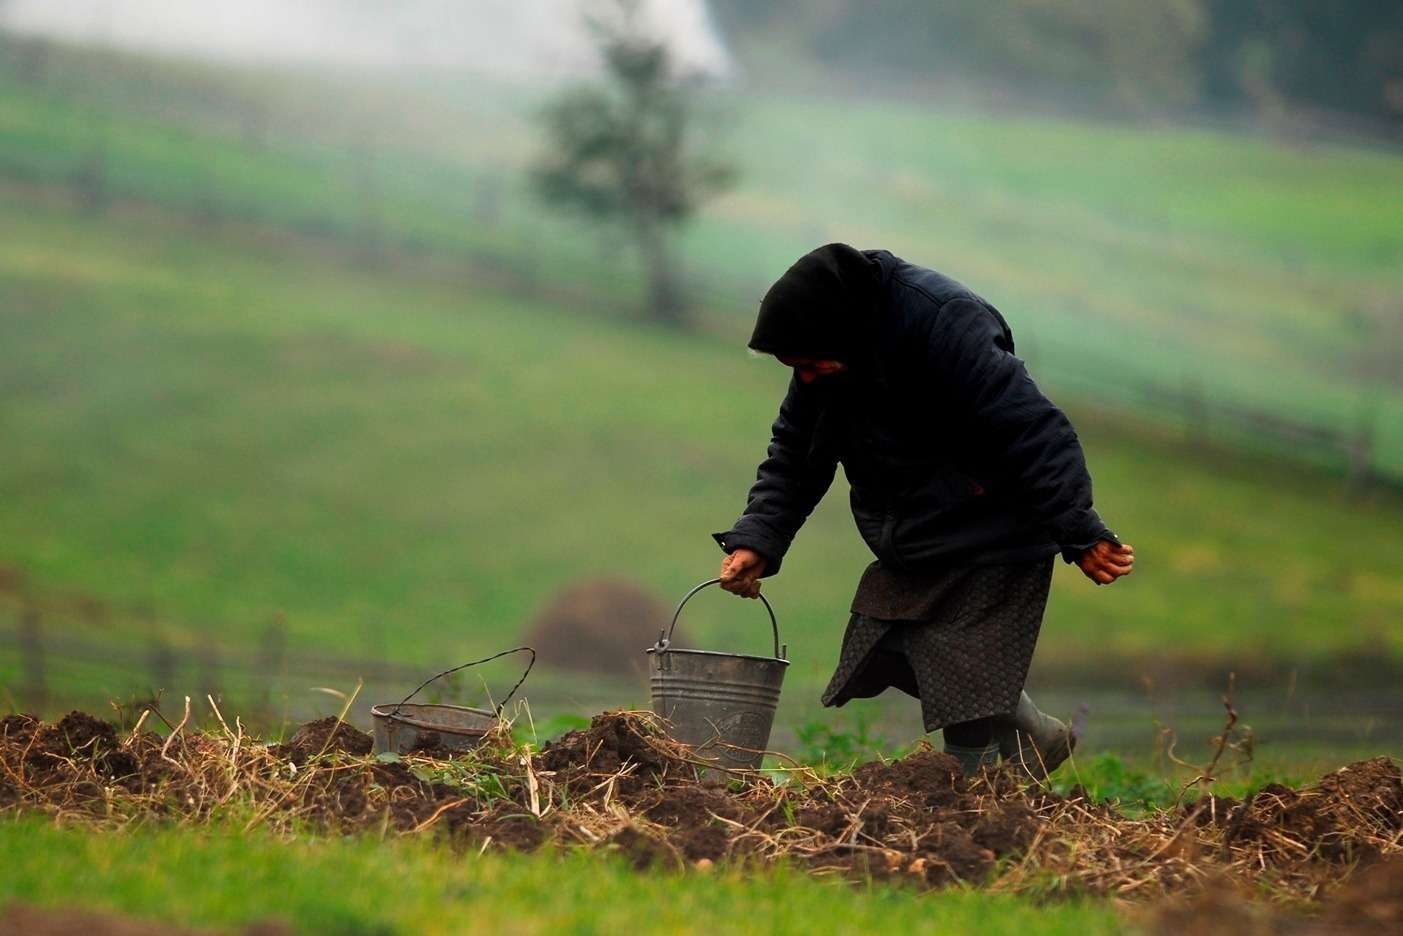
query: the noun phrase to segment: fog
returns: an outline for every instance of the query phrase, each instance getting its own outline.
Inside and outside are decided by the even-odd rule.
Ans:
[[[237,3],[189,0],[0,0],[0,21],[14,29],[89,43],[229,59],[367,66],[449,68],[518,79],[553,79],[590,71],[596,62],[584,14],[610,10],[611,5],[551,0],[408,0],[365,3],[354,0],[241,0]],[[638,15],[657,36],[666,40],[682,70],[721,77],[730,71],[730,59],[710,19],[704,0],[643,0]]]

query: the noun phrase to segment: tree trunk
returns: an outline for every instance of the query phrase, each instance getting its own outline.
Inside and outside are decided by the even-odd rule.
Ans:
[[[678,271],[673,258],[666,227],[655,219],[642,218],[635,225],[635,233],[648,284],[648,290],[644,312],[645,317],[674,328],[685,324],[687,317],[686,305]]]

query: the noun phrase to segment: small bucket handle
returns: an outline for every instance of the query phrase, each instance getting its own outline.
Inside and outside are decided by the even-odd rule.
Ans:
[[[407,703],[416,695],[431,683],[443,677],[467,668],[482,664],[510,654],[524,651],[530,654],[530,660],[521,676],[504,699],[494,707],[496,715],[500,717],[502,710],[525,681],[536,661],[536,652],[532,647],[523,646],[502,651],[485,658],[456,666],[432,676],[395,705],[394,715],[399,715],[399,707]]]
[[[671,645],[673,633],[684,607],[691,598],[699,592],[709,586],[719,584],[721,580],[717,577],[703,582],[692,588],[679,602],[672,618],[671,623],[666,632],[660,633],[659,640],[657,645],[659,649],[665,649]],[[780,644],[776,617],[773,608],[763,594],[757,595],[768,613],[772,629],[774,650],[774,658],[783,660],[788,647],[782,649]]]

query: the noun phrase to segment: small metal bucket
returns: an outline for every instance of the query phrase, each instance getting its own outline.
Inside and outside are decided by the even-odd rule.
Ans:
[[[375,752],[404,754],[419,751],[461,752],[476,747],[490,731],[499,724],[501,711],[524,682],[536,659],[535,650],[529,647],[518,647],[450,669],[431,677],[398,703],[376,705],[371,708]],[[504,699],[493,711],[446,704],[409,703],[412,698],[434,681],[455,672],[490,661],[509,654],[523,651],[531,654],[530,659],[523,674]]]
[[[666,721],[669,737],[694,747],[699,757],[725,768],[758,769],[768,744],[785,670],[787,649],[780,646],[776,617],[767,599],[760,597],[770,617],[774,644],[774,657],[767,657],[673,648],[672,636],[683,608],[697,592],[720,581],[714,578],[691,589],[679,603],[667,631],[660,634],[657,644],[649,650],[653,710]]]

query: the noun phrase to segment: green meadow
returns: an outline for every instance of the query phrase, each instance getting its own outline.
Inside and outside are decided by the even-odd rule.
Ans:
[[[599,574],[628,575],[666,599],[714,572],[720,555],[707,534],[727,526],[741,506],[787,374],[718,337],[669,333],[513,295],[454,261],[400,259],[368,269],[355,250],[252,226],[213,236],[151,207],[120,208],[96,224],[35,193],[8,190],[0,204],[11,221],[0,234],[5,390],[0,416],[9,451],[0,474],[1,555],[42,593],[83,594],[116,610],[104,624],[72,620],[73,633],[106,638],[158,628],[180,648],[250,643],[281,612],[294,645],[416,662],[466,659],[512,642],[534,609],[565,583]],[[1348,497],[1342,483],[1259,457],[1187,450],[1180,439],[1091,411],[1081,422],[1103,512],[1142,556],[1136,577],[1099,590],[1069,568],[1060,569],[1041,651],[1048,658],[1163,654],[1312,657],[1374,648],[1397,654],[1403,597],[1397,499]],[[821,679],[865,552],[848,519],[841,478],[768,591],[781,609],[799,680]],[[760,610],[714,597],[689,618],[698,639],[720,645],[755,640]]]
[[[1046,907],[1010,896],[958,888],[924,896],[912,888],[817,879],[799,871],[687,873],[649,872],[646,882],[623,861],[586,854],[481,855],[457,853],[419,838],[394,839],[298,837],[294,842],[237,830],[149,829],[107,835],[11,820],[0,824],[0,857],[8,870],[0,884],[0,907],[14,899],[38,906],[79,907],[192,926],[230,928],[277,920],[305,933],[377,936],[486,932],[607,934],[627,929],[675,933],[810,933],[816,919],[837,931],[886,930],[927,934],[994,933],[1121,933],[1121,919],[1107,905],[1074,901]]]
[[[740,511],[788,373],[742,347],[758,296],[796,255],[829,239],[887,248],[965,280],[1006,312],[1035,376],[1073,414],[1088,452],[1102,514],[1137,551],[1137,574],[1107,590],[1059,565],[1037,663],[1131,684],[1142,668],[1178,664],[1216,686],[1226,669],[1386,672],[1403,660],[1403,495],[1393,482],[1358,491],[1332,459],[1189,426],[1166,392],[1190,387],[1206,401],[1347,432],[1372,428],[1374,471],[1403,477],[1403,160],[1396,151],[1181,127],[967,113],[936,100],[824,100],[725,88],[708,98],[706,136],[738,160],[740,186],[708,207],[682,237],[697,323],[682,333],[641,321],[637,263],[617,239],[541,206],[525,181],[541,94],[470,79],[264,74],[54,47],[37,78],[0,53],[0,712],[22,707],[28,673],[18,625],[36,607],[52,651],[72,642],[114,650],[49,673],[50,710],[161,688],[123,662],[158,639],[181,658],[251,655],[276,621],[294,654],[390,661],[427,673],[513,645],[560,587],[601,576],[630,578],[667,603],[718,568],[711,537]],[[189,925],[231,929],[271,918],[312,933],[812,931],[816,919],[837,930],[1112,933],[1137,922],[1105,902],[1044,902],[956,887],[938,893],[739,868],[641,877],[620,858],[581,854],[468,854],[419,837],[274,837],[225,816],[203,829],[143,824],[106,835],[25,817],[0,821],[0,901],[85,907]],[[869,557],[851,525],[841,475],[765,593],[775,602],[792,661],[783,716],[804,717],[830,671],[854,582]],[[1143,808],[1176,802],[1182,793],[1157,720],[1125,758],[1089,751],[1056,779]],[[1230,793],[1309,776],[1395,742],[1346,710],[1340,735],[1264,748],[1250,765],[1225,768]],[[760,608],[709,594],[688,609],[685,640],[708,648],[758,649],[766,640]],[[1200,758],[1218,711],[1186,730],[1179,757]],[[526,694],[594,681],[540,669]],[[818,735],[873,753],[860,728]],[[1293,720],[1294,680],[1280,690],[1282,720]],[[349,692],[344,673],[316,685]]]
[[[1036,376],[1075,414],[1085,439],[1103,514],[1139,551],[1137,576],[1103,590],[1060,568],[1040,654],[1053,663],[1174,657],[1201,662],[1393,659],[1403,650],[1403,499],[1385,488],[1364,495],[1282,453],[1253,453],[1186,436],[1176,414],[1142,404],[1137,385],[1196,381],[1214,398],[1244,400],[1276,414],[1349,426],[1364,406],[1377,415],[1377,466],[1401,465],[1397,376],[1378,357],[1396,350],[1370,316],[1403,293],[1403,158],[1355,146],[1283,143],[1214,131],[961,114],[930,104],[810,100],[730,94],[708,102],[712,135],[740,161],[741,186],[708,208],[684,239],[700,324],[684,334],[639,322],[634,261],[600,232],[555,216],[526,192],[535,96],[509,88],[444,81],[338,85],[297,73],[275,77],[58,49],[42,82],[0,68],[0,412],[0,556],[12,618],[29,594],[109,609],[105,615],[51,614],[50,635],[140,641],[158,634],[180,651],[248,648],[274,618],[285,620],[292,648],[444,666],[508,645],[559,586],[599,574],[632,577],[667,602],[714,571],[719,555],[708,537],[739,512],[787,374],[742,350],[748,319],[763,285],[801,250],[833,237],[888,247],[961,276],[1006,310]],[[768,592],[780,608],[799,686],[811,691],[824,677],[865,552],[846,515],[841,477]],[[759,610],[714,597],[688,615],[697,642],[738,648],[755,641]],[[90,664],[82,679],[117,694],[132,687],[116,668]],[[19,681],[18,657],[0,653],[3,683]]]
[[[736,161],[740,185],[707,209],[683,240],[701,318],[732,339],[739,337],[761,291],[796,255],[827,239],[884,247],[962,278],[1010,315],[1024,353],[1045,373],[1089,396],[1116,400],[1161,423],[1180,420],[1145,388],[1192,389],[1209,400],[1328,427],[1371,429],[1377,470],[1403,476],[1403,428],[1398,297],[1403,289],[1403,161],[1391,150],[1320,141],[1280,140],[1206,129],[965,112],[937,100],[819,99],[736,88],[709,95],[699,136]],[[18,181],[68,183],[99,163],[106,193],[158,204],[217,223],[231,218],[398,249],[473,257],[532,289],[593,287],[600,310],[628,314],[638,295],[635,261],[617,242],[555,215],[530,194],[524,170],[541,144],[532,122],[541,93],[449,76],[328,79],[294,71],[270,75],[88,53],[56,53],[44,82],[28,85],[0,73],[0,171]]]

